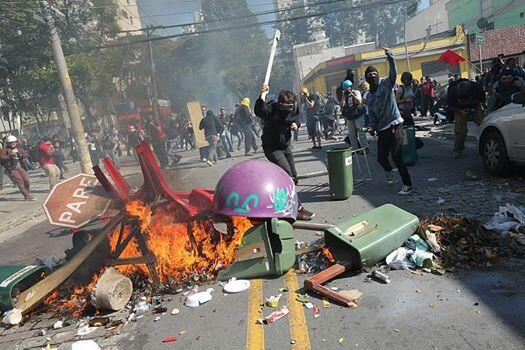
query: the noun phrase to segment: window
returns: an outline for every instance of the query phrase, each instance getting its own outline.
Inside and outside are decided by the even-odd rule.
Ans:
[[[123,10],[121,11],[122,17],[127,19],[128,17],[128,13],[125,11]]]
[[[129,19],[130,19],[130,23],[133,24],[133,16],[130,16]]]

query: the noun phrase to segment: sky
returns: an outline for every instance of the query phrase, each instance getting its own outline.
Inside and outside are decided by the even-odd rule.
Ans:
[[[150,25],[164,25],[181,24],[194,22],[194,17],[193,13],[200,8],[200,0],[137,0],[143,26]],[[249,8],[254,12],[260,12],[274,9],[273,0],[247,0]],[[180,28],[164,29],[160,34],[165,35],[176,34],[180,33]],[[275,19],[275,14],[259,16],[259,21],[266,21]],[[264,27],[264,29],[269,37],[273,36],[273,30],[270,24]]]

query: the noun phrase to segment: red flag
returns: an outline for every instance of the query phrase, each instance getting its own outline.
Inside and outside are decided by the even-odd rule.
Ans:
[[[454,66],[461,62],[465,61],[466,60],[455,52],[449,49],[446,50],[446,51],[442,53],[438,59],[438,60],[443,62],[446,64]]]

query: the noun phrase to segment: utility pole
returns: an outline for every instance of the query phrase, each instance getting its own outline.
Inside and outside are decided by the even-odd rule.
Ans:
[[[406,33],[407,18],[408,16],[407,11],[408,13],[408,3],[409,2],[405,1],[404,16],[404,40],[405,52],[405,56],[407,67],[407,71],[410,72],[410,61],[409,57],[407,40]]]
[[[49,13],[47,1],[42,1],[42,12],[44,20],[47,24],[50,31],[53,54],[55,63],[64,94],[64,98],[71,123],[72,128],[75,134],[75,138],[80,152],[80,161],[81,171],[84,173],[89,174],[93,173],[91,160],[87,146],[84,130],[78,109],[67,66],[63,52],[59,36],[53,20]]]
[[[149,53],[150,69],[151,88],[152,92],[152,99],[151,103],[153,108],[154,115],[157,123],[160,123],[160,111],[158,101],[158,94],[156,80],[156,68],[153,55],[152,43],[151,39],[153,30],[155,30],[151,27],[149,25],[146,29],[148,43],[147,41]]]

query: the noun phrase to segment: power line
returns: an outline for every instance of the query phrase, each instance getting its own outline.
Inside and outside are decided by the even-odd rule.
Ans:
[[[201,34],[247,28],[266,25],[298,20],[322,16],[337,12],[347,12],[361,10],[365,10],[386,5],[392,5],[404,2],[407,0],[394,0],[392,1],[380,1],[374,2],[364,5],[355,6],[348,8],[341,8],[314,14],[297,16],[284,19],[279,19],[255,23],[219,28],[197,31],[199,32],[177,34],[165,36],[155,37],[148,39],[137,40],[124,43],[120,43],[102,46],[92,49],[99,49],[117,47],[143,43],[150,41],[159,41],[174,38]],[[176,27],[180,27],[182,25],[171,25],[167,26],[162,26],[163,29]],[[197,24],[204,25],[210,22],[202,22]],[[337,0],[341,2],[345,0]]]
[[[292,12],[290,11],[305,9],[314,6],[318,6],[349,1],[347,0],[331,0],[327,1],[322,1],[308,5],[297,6],[293,6],[282,9],[274,10],[269,10],[260,12],[252,13],[248,15],[242,16],[237,16],[227,17],[215,20],[211,20],[204,22],[195,22],[180,24],[165,26],[161,27],[167,28],[186,27],[186,26],[207,24],[212,23],[222,22],[232,20],[239,20],[254,17],[262,16],[270,14],[275,14],[283,12]],[[122,32],[129,32],[142,31],[142,29],[133,30],[121,31]]]

